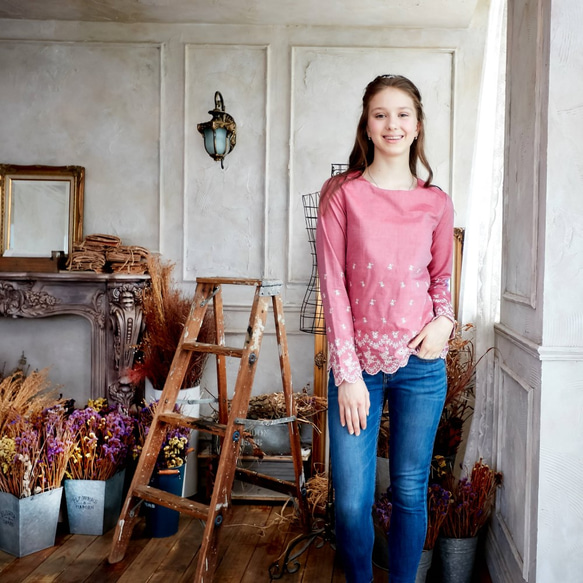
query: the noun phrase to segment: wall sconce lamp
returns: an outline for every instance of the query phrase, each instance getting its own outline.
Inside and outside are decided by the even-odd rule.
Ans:
[[[197,124],[197,129],[203,136],[205,149],[209,155],[216,161],[221,161],[221,168],[224,168],[223,161],[225,156],[232,151],[236,144],[236,124],[232,116],[225,112],[224,102],[221,93],[217,91],[215,94],[215,108],[207,113],[212,114],[212,119],[207,122]]]

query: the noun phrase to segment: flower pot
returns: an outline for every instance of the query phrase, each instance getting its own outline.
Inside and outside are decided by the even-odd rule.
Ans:
[[[146,531],[149,536],[155,538],[162,538],[174,535],[178,531],[180,512],[148,502],[144,502],[146,513]],[[183,490],[183,486],[185,471],[184,465],[177,469],[179,473],[171,474],[164,474],[156,473],[150,482],[152,487],[180,496]]]
[[[195,495],[198,491],[198,443],[199,431],[193,430],[190,434],[188,446],[192,451],[187,455],[184,473],[182,497],[188,497]],[[180,390],[177,403],[181,408],[184,415],[192,417],[199,417],[200,403],[196,402],[200,399],[200,384],[194,387]],[[159,400],[163,391],[154,389],[150,381],[146,378],[145,385],[145,399],[147,403]]]
[[[379,525],[375,521],[374,525],[375,535],[372,560],[374,565],[382,570],[390,572],[390,558],[388,540],[388,536]],[[433,555],[433,549],[429,550],[423,549],[416,576],[415,583],[426,583],[427,575],[432,563]]]
[[[9,493],[0,492],[0,549],[12,555],[21,557],[49,547],[54,546],[63,488],[59,487],[28,497],[20,499]]]
[[[440,537],[438,543],[440,556],[442,564],[443,583],[471,583],[475,561],[478,537],[474,537],[457,539],[453,538]]]
[[[68,479],[64,482],[67,513],[69,525],[69,531],[73,534],[102,535],[116,525],[121,509],[125,472],[125,468],[107,480],[90,480]]]
[[[421,557],[418,567],[416,576],[415,583],[426,583],[428,573],[430,568],[431,568],[433,556],[433,549],[423,549]]]

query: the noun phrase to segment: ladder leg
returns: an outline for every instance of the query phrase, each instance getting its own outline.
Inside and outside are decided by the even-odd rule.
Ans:
[[[236,423],[236,420],[246,418],[257,363],[266,320],[269,297],[259,295],[259,287],[256,291],[243,353],[236,381],[224,442],[221,449],[220,458],[211,500],[209,514],[202,540],[194,583],[212,583],[217,553],[217,528],[222,524],[224,513],[229,509],[231,502],[231,493],[240,447],[242,424]]]
[[[228,417],[228,400],[227,389],[226,366],[226,357],[221,354],[217,354],[216,359],[218,394],[218,422],[226,425]],[[224,346],[225,344],[224,318],[222,294],[218,293],[213,298],[215,326],[216,334],[216,344]]]
[[[273,307],[282,379],[284,397],[288,416],[296,417],[297,413],[293,395],[293,391],[285,322],[283,311],[283,303],[280,295],[274,295],[273,300]],[[309,528],[309,514],[301,449],[299,423],[295,420],[288,424],[292,457],[294,468],[297,500],[300,520],[304,528]]]

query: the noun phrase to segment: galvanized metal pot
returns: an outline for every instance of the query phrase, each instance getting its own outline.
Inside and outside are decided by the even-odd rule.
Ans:
[[[63,489],[61,487],[20,499],[9,493],[0,492],[0,549],[12,555],[21,557],[49,547],[54,546]]]

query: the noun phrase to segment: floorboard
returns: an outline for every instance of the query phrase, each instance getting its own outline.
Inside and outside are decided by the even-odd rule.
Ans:
[[[199,550],[203,534],[203,522],[184,515],[180,517],[178,533],[171,537],[151,539],[147,535],[143,518],[137,522],[123,560],[113,565],[107,561],[113,538],[113,529],[102,536],[71,535],[62,532],[63,526],[58,531],[55,546],[18,559],[0,550],[0,582],[8,583],[192,583],[197,564]],[[215,583],[344,583],[343,569],[332,545],[328,541],[320,546],[314,541],[289,566],[290,572],[286,572],[278,579],[272,579],[269,568],[284,552],[295,538],[302,534],[300,527],[281,517],[282,506],[278,504],[236,504],[232,507],[230,515],[220,529]],[[478,556],[475,583],[492,583],[482,555]],[[387,572],[374,568],[374,583],[388,583]]]

